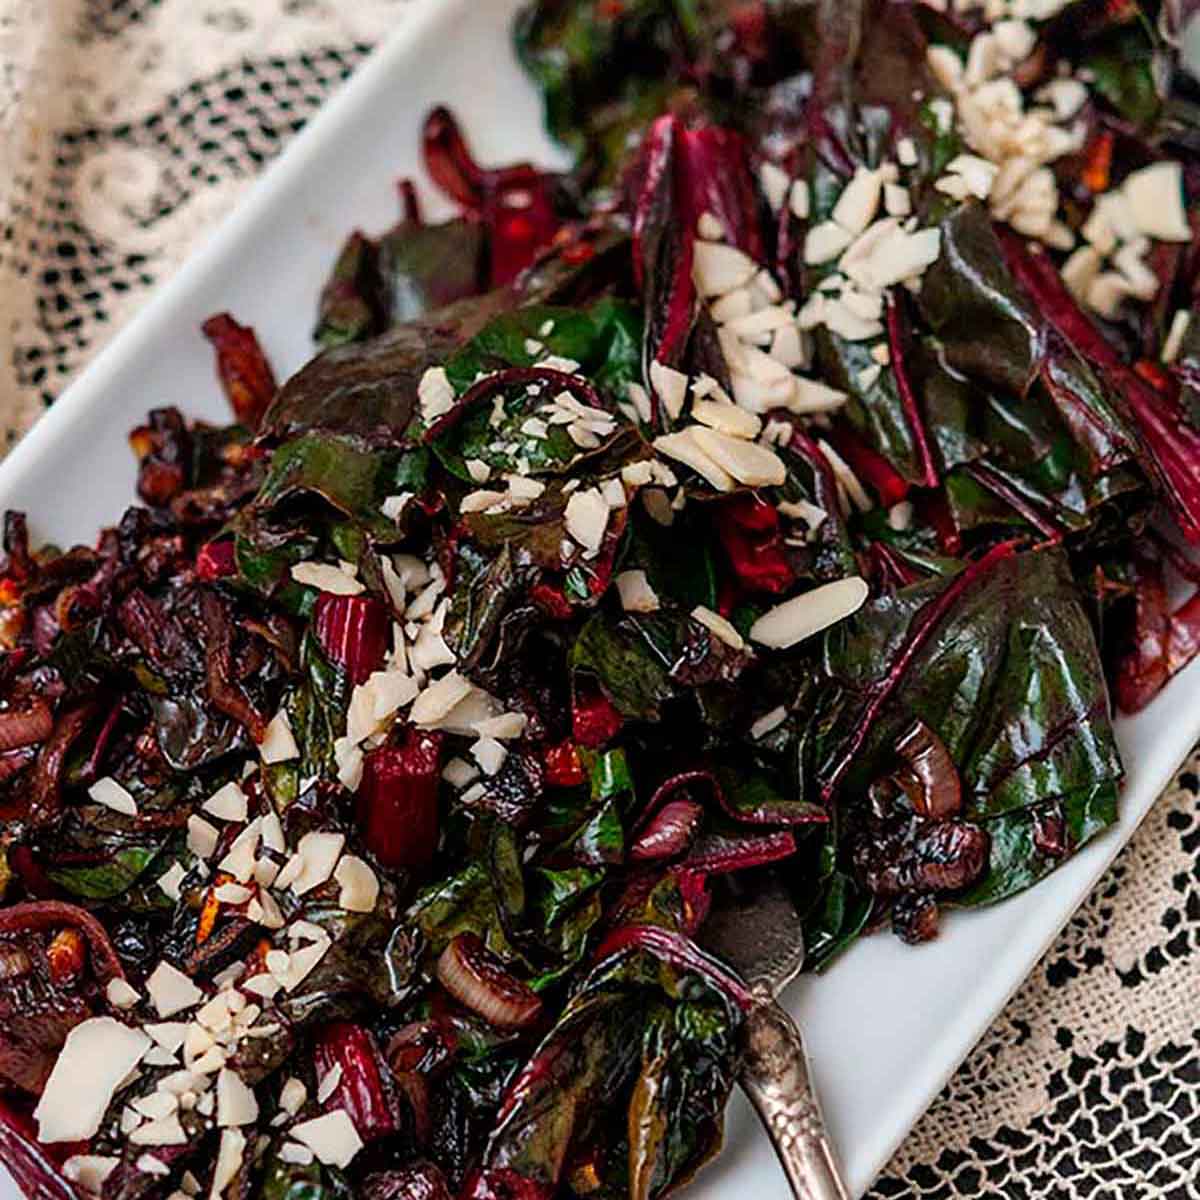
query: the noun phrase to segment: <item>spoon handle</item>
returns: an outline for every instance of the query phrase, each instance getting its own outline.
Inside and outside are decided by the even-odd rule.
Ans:
[[[746,1053],[741,1082],[772,1142],[796,1200],[849,1200],[811,1081],[808,1061],[800,1031],[786,1011],[776,1002],[767,987],[760,985],[754,989],[756,1001],[748,1016],[746,1030]]]

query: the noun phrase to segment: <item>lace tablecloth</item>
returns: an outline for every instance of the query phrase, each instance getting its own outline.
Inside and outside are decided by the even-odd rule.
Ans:
[[[406,0],[0,0],[0,429],[13,441],[244,192],[257,173],[385,33],[404,17]],[[1143,828],[903,1146],[877,1184],[872,1197],[1113,1198],[1200,1197],[1200,765],[1193,761],[1151,813]]]

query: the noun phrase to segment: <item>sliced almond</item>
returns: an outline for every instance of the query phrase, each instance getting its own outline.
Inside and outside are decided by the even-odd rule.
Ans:
[[[1191,315],[1189,311],[1180,308],[1174,314],[1170,328],[1162,348],[1161,359],[1164,363],[1173,363],[1177,359],[1191,321]]]
[[[753,301],[750,291],[743,287],[727,293],[712,303],[709,310],[713,320],[719,324],[723,324],[748,315],[753,311]]]
[[[455,393],[444,367],[431,367],[424,372],[418,386],[418,397],[422,418],[428,426],[454,408]]]
[[[564,516],[567,533],[587,551],[594,554],[600,549],[607,527],[610,510],[603,496],[597,488],[587,488],[575,491],[568,501]]]
[[[364,584],[339,566],[325,563],[311,561],[298,563],[292,566],[290,573],[293,580],[303,585],[313,587],[323,592],[338,595],[355,595],[364,591]]]
[[[342,833],[319,832],[308,832],[300,840],[297,851],[303,863],[299,876],[290,884],[295,895],[303,895],[326,882],[331,876],[345,844],[345,837]]]
[[[752,413],[761,414],[778,407],[790,407],[798,380],[789,372],[777,378],[765,381],[743,372],[735,372],[732,377],[734,395],[738,406]]]
[[[344,1168],[364,1146],[353,1123],[344,1109],[339,1108],[333,1111],[293,1126],[290,1132],[293,1137],[310,1149],[323,1164]]]
[[[338,905],[347,911],[368,913],[374,911],[380,890],[378,879],[371,867],[364,860],[352,855],[343,855],[334,872],[334,878],[340,886]]]
[[[869,511],[873,506],[873,501],[851,468],[834,448],[823,440],[818,440],[818,447],[829,464],[837,481],[845,490],[848,496],[861,511]]]
[[[691,432],[700,450],[740,483],[750,486],[778,485],[784,482],[787,476],[786,467],[777,454],[768,447],[697,425]]]
[[[1157,276],[1144,261],[1145,248],[1134,242],[1124,244],[1113,256],[1112,262],[1128,283],[1131,294],[1139,300],[1148,301],[1155,297],[1159,288],[1159,281]]]
[[[1084,245],[1077,248],[1064,263],[1061,272],[1062,278],[1069,291],[1078,299],[1082,301],[1086,300],[1089,288],[1101,270],[1103,263],[1101,253],[1092,245]]]
[[[779,305],[772,305],[729,321],[726,326],[741,339],[760,345],[769,344],[773,333],[778,329],[793,325],[795,319],[790,311]]]
[[[795,645],[851,615],[861,607],[869,595],[869,587],[861,577],[853,576],[818,587],[775,606],[757,620],[749,631],[751,640],[772,648],[785,649]]]
[[[281,708],[268,724],[262,741],[259,746],[260,757],[265,764],[272,765],[299,757],[299,749],[290,725],[290,721],[285,710]]]
[[[615,576],[614,581],[624,611],[643,613],[657,611],[660,607],[660,601],[649,582],[644,570],[632,569],[621,572]]]
[[[505,492],[489,489],[479,489],[464,495],[459,506],[461,514],[469,514],[486,511],[504,503],[507,497]]]
[[[92,784],[88,791],[89,797],[97,803],[123,815],[136,816],[138,811],[136,802],[132,794],[118,782],[110,777],[104,777]]]
[[[688,388],[688,377],[670,366],[656,360],[651,362],[649,369],[649,380],[655,392],[661,400],[669,416],[673,419],[677,419],[682,411]]]
[[[806,367],[810,359],[797,324],[793,321],[775,331],[771,343],[770,356],[790,370]]]
[[[808,182],[802,179],[798,179],[793,182],[790,190],[788,199],[790,212],[797,220],[807,220],[810,213],[810,192]]]
[[[804,261],[810,265],[817,265],[834,260],[854,241],[854,235],[833,221],[825,221],[811,228],[806,235],[804,250]]]
[[[198,857],[202,859],[207,859],[215,852],[220,836],[219,830],[199,815],[193,814],[187,820],[187,845],[189,850]]]
[[[869,229],[842,257],[840,265],[845,274],[861,287],[869,291],[879,291],[921,273],[936,260],[940,251],[940,232],[937,228],[922,229],[912,233],[905,232],[894,218],[884,218]]]
[[[1114,319],[1119,315],[1122,304],[1132,293],[1127,281],[1120,273],[1113,271],[1106,271],[1101,273],[1092,280],[1087,289],[1087,302],[1090,307],[1107,318]]]
[[[693,429],[689,428],[679,432],[658,437],[653,442],[654,448],[661,453],[692,468],[717,490],[725,492],[733,490],[734,481],[728,472],[703,451],[695,439]]]
[[[906,217],[912,212],[912,203],[910,194],[907,188],[899,184],[887,183],[884,187],[884,208],[889,215],[899,217]]]
[[[691,612],[691,617],[699,623],[703,625],[721,641],[735,650],[744,650],[745,643],[737,629],[723,616],[704,606],[695,606]]]
[[[471,684],[454,670],[428,685],[414,702],[409,715],[415,724],[428,726],[432,725],[448,714],[471,690]]]
[[[167,962],[161,961],[146,981],[146,989],[159,1016],[165,1018],[195,1006],[204,1000],[203,994],[190,978]]]
[[[83,1141],[95,1135],[115,1093],[152,1043],[145,1033],[126,1026],[111,1016],[88,1018],[72,1028],[54,1063],[34,1112],[40,1141],[48,1143]]]
[[[867,341],[879,336],[884,329],[879,319],[861,317],[840,298],[827,298],[824,308],[824,325],[832,332],[848,341],[855,342]]]
[[[758,270],[757,264],[743,252],[735,247],[715,242],[699,241],[694,245],[693,272],[696,285],[701,295],[706,298],[716,297],[748,284]]]
[[[882,177],[880,172],[859,166],[851,180],[841,192],[831,214],[832,221],[852,235],[857,235],[867,228],[877,214],[882,192]]]
[[[709,427],[736,437],[747,439],[753,439],[758,436],[761,428],[761,421],[759,417],[733,404],[704,400],[695,400],[692,406],[691,415],[694,420]]]
[[[204,811],[225,822],[245,822],[247,814],[247,797],[237,782],[230,781],[220,788],[201,805]]]
[[[259,1108],[254,1092],[237,1073],[227,1068],[222,1068],[218,1075],[216,1087],[217,1105],[217,1125],[223,1127],[235,1127],[253,1124],[258,1118]]]
[[[775,163],[765,160],[759,167],[759,178],[762,189],[772,210],[777,213],[782,209],[787,199],[791,180],[787,173]]]

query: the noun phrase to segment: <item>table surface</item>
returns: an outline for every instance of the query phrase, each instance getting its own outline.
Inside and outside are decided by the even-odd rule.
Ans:
[[[404,19],[405,0],[234,0],[218,5],[186,0],[0,0],[0,285],[0,432],[11,443],[242,195],[259,171],[396,22]],[[1200,789],[1195,759],[1151,813],[1138,834],[891,1162],[871,1193],[872,1197],[1107,1197],[1138,1200],[1200,1196]]]

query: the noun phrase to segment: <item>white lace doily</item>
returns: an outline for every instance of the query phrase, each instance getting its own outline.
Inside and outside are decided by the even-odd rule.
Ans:
[[[0,430],[8,442],[19,436],[72,376],[239,197],[256,173],[403,13],[406,0],[0,0]],[[905,1144],[876,1185],[873,1197],[1132,1200],[1200,1196],[1200,792],[1194,763],[1151,813],[1139,834]]]

